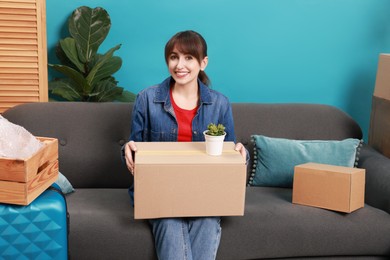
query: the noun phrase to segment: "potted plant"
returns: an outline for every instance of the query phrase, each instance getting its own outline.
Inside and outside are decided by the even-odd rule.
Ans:
[[[131,92],[125,90],[121,87],[117,85],[118,82],[112,75],[120,69],[122,65],[122,61],[120,57],[113,55],[115,51],[119,49],[121,45],[119,44],[109,50],[104,54],[99,54],[98,49],[107,36],[111,26],[111,20],[106,10],[100,7],[92,9],[86,6],[82,6],[74,10],[68,21],[68,28],[71,36],[60,40],[56,48],[56,55],[62,64],[49,64],[49,67],[63,74],[66,77],[60,78],[55,78],[49,82],[49,90],[51,97],[58,100],[75,101],[103,102],[114,101],[134,101],[135,95]]]
[[[220,155],[222,154],[223,146],[224,139],[226,135],[225,128],[223,124],[218,124],[210,123],[207,128],[203,133],[205,137],[206,149],[206,153],[210,155]]]

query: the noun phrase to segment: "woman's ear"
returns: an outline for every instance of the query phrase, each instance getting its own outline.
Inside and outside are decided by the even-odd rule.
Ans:
[[[201,71],[204,71],[207,66],[208,62],[208,56],[206,56],[206,58],[205,56],[201,62],[200,67],[201,67]]]

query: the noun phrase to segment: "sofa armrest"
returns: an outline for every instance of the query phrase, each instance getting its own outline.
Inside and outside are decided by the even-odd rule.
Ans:
[[[365,198],[365,202],[370,205],[383,210],[390,213],[390,159],[381,154],[368,145],[364,144],[360,151],[358,167],[366,169],[366,179]]]

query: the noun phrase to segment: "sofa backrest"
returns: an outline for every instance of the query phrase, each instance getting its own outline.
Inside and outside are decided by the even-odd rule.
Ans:
[[[123,144],[128,140],[131,124],[132,103],[98,103],[76,102],[49,102],[47,103],[32,103],[20,105],[10,109],[2,115],[10,121],[24,127],[36,136],[55,137],[59,142],[59,169],[70,181],[76,189],[84,187],[95,188],[122,188],[129,187],[132,182],[132,177],[121,160],[120,151]],[[313,104],[268,104],[246,103],[232,103],[237,141],[242,142],[249,150],[253,159],[253,145],[251,141],[251,135],[256,134],[294,139],[341,140],[347,138],[362,138],[362,131],[356,122],[344,112],[332,106]]]

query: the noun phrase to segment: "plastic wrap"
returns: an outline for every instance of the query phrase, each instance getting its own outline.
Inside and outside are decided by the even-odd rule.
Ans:
[[[23,127],[12,123],[0,115],[0,157],[18,159],[27,159],[39,150],[44,144],[41,142],[33,135]]]

